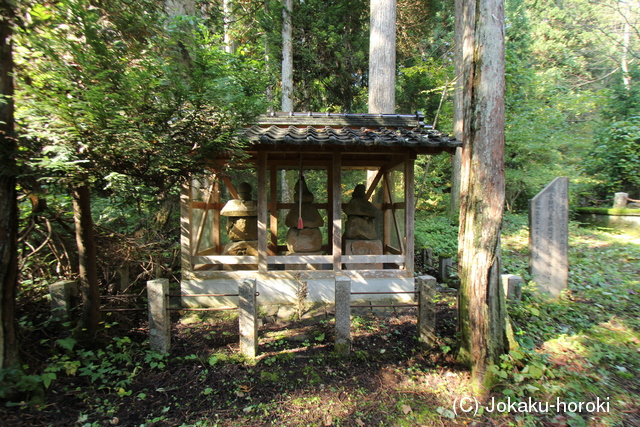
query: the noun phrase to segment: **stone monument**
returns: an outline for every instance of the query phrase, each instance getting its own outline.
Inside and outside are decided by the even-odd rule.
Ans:
[[[239,199],[232,199],[227,202],[220,212],[221,215],[228,217],[226,229],[228,235],[231,242],[226,245],[223,251],[223,255],[243,255],[258,256],[257,202],[251,200],[252,192],[252,188],[250,184],[243,182],[238,187],[238,193]]]
[[[529,240],[530,252],[530,272],[532,280],[536,282],[540,291],[554,297],[559,297],[562,291],[567,288],[568,282],[568,187],[569,179],[565,177],[558,177],[536,196],[529,201],[529,222],[530,236]]]
[[[286,239],[286,242],[289,254],[319,254],[322,246],[322,234],[319,228],[324,225],[324,221],[317,208],[313,205],[314,197],[308,188],[304,177],[301,177],[295,185],[294,202],[294,207],[290,210],[285,218],[285,225],[289,228]]]
[[[358,184],[353,191],[352,198],[344,208],[344,211],[347,216],[344,235],[344,251],[345,255],[383,255],[382,242],[378,239],[376,221],[380,214],[380,210],[366,199],[366,187],[362,184]],[[384,264],[378,263],[373,264],[346,264],[345,269],[361,269],[365,268],[374,269],[382,269]]]

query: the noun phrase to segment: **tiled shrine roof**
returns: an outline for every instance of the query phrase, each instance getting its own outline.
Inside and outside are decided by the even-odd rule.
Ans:
[[[455,139],[424,124],[422,114],[405,115],[311,113],[273,113],[259,116],[255,125],[244,130],[241,134],[254,146],[301,145],[332,146],[357,146],[378,148],[389,147],[406,147],[410,148],[448,151],[462,145],[462,142]]]

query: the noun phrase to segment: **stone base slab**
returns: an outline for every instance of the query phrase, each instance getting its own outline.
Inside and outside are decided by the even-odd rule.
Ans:
[[[383,246],[381,240],[362,240],[344,239],[344,255],[383,255]],[[345,264],[345,269],[350,270],[377,269],[383,269],[384,267],[382,263],[376,263],[372,264]]]

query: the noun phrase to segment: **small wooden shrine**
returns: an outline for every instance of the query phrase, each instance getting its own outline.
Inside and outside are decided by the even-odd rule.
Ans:
[[[335,278],[345,276],[351,279],[353,292],[405,292],[414,291],[414,162],[419,154],[453,153],[462,143],[424,125],[421,115],[337,114],[306,113],[275,113],[259,117],[255,125],[239,134],[246,142],[246,157],[234,165],[226,165],[224,157],[217,160],[216,174],[195,178],[182,195],[182,294],[200,296],[183,299],[183,304],[189,306],[235,305],[235,298],[205,296],[212,294],[237,294],[239,279],[256,278],[260,305],[291,304],[302,298],[311,302],[333,302]],[[411,294],[376,295],[379,299],[412,300]]]

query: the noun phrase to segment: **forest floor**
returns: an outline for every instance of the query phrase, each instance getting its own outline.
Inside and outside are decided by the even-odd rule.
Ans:
[[[477,408],[470,396],[469,371],[456,362],[456,300],[454,292],[438,293],[437,322],[439,346],[426,352],[416,345],[416,308],[385,312],[364,310],[352,316],[352,350],[349,358],[333,354],[334,324],[332,316],[317,316],[302,321],[266,318],[259,330],[259,355],[256,361],[244,360],[238,353],[238,322],[233,314],[198,315],[175,312],[172,324],[171,355],[161,355],[148,350],[148,329],[143,311],[137,317],[115,313],[105,318],[97,341],[91,346],[82,346],[57,326],[33,314],[46,312],[46,301],[20,305],[21,355],[26,375],[13,373],[20,392],[6,397],[0,409],[1,426],[356,426],[640,426],[640,268],[640,240],[617,233],[571,229],[571,291],[558,301],[542,300],[525,288],[523,303],[509,306],[513,327],[521,347],[503,358],[495,373],[502,380]],[[521,221],[505,225],[510,234],[503,239],[505,262],[511,273],[526,263],[527,251]],[[566,405],[544,409],[542,402]],[[504,405],[490,412],[494,402]],[[5,382],[12,374],[4,372]],[[528,401],[529,407],[516,405]]]

